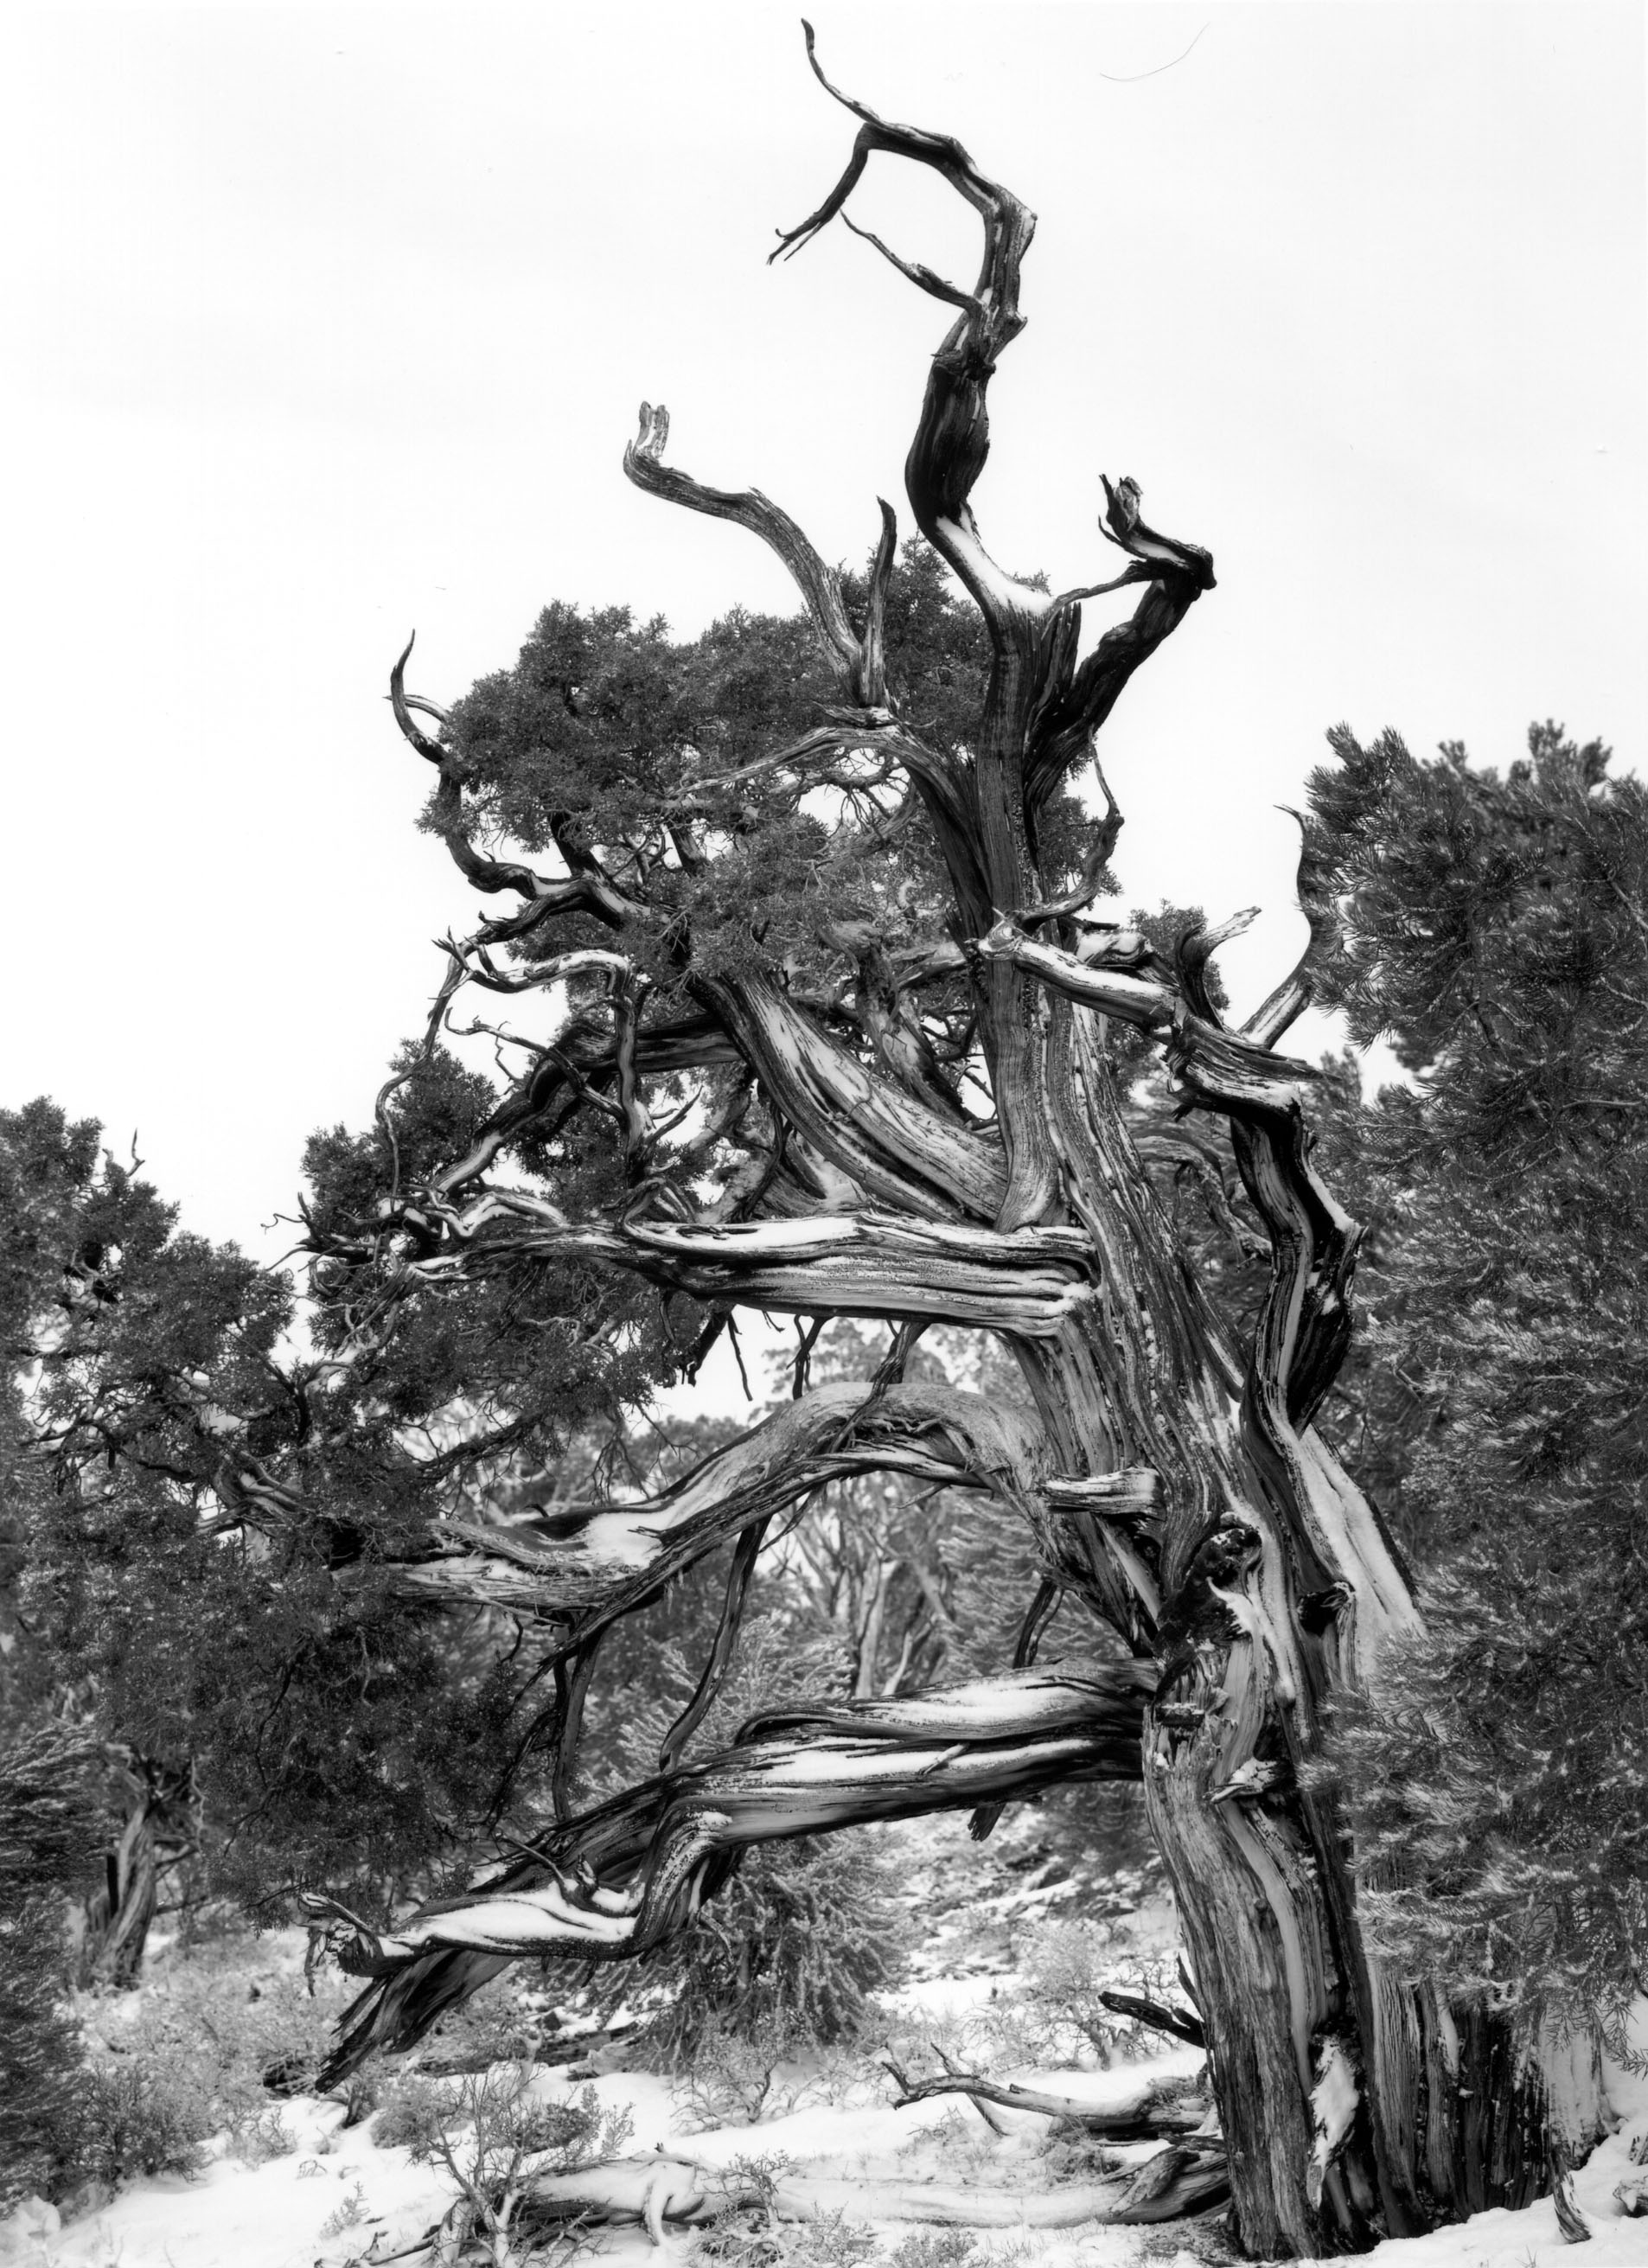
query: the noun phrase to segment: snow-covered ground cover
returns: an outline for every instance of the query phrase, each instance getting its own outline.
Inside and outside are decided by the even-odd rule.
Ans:
[[[1158,2146],[1105,2145],[1101,2162],[1080,2146],[1051,2144],[1044,2116],[997,2108],[987,2121],[960,2095],[897,2105],[872,2052],[782,2066],[757,2123],[714,2123],[717,2096],[625,2065],[622,2044],[598,2050],[591,2066],[538,2069],[529,2085],[534,2102],[562,2103],[591,2086],[603,2110],[629,2112],[628,2157],[659,2153],[700,2168],[708,2182],[758,2161],[808,2183],[826,2208],[873,2237],[883,2261],[905,2248],[898,2268],[1199,2268],[1225,2251],[1209,2224],[1033,2226],[1091,2193],[1097,2167],[1123,2172]],[[199,2175],[139,2178],[69,2220],[31,2202],[0,2226],[0,2261],[54,2268],[365,2268],[430,2257],[421,2246],[455,2195],[440,2169],[379,2138],[384,2116],[347,2126],[341,2102],[298,2095],[278,2103],[278,2127],[238,2127],[215,2137]],[[997,2043],[1012,2040],[1012,2017],[1038,1991],[1035,1923],[1071,1903],[1057,1866],[996,1874],[947,1906],[916,1849],[909,1879],[927,1933],[911,1981],[887,2002],[888,2036],[946,2049],[994,2021]],[[1583,2268],[1648,2268],[1648,2220],[1626,2218],[1614,2192],[1648,2176],[1648,2080],[1615,2069],[1609,2092],[1619,2126],[1573,2178],[1574,2198],[1593,2235]],[[1371,2257],[1379,2268],[1546,2268],[1567,2250],[1551,2201],[1517,2213],[1494,2212],[1423,2239],[1384,2244]],[[1176,2047],[1146,2059],[1056,2071],[993,2061],[990,2076],[1039,2085],[1099,2106],[1137,2095],[1143,2078],[1190,2077],[1201,2062],[1196,2050]],[[973,2228],[937,2254],[918,2245],[920,2191],[960,2186],[972,2198],[1035,2201],[1001,2226]],[[585,2258],[614,2268],[657,2268],[658,2255],[644,2227],[615,2228],[585,2239]],[[1171,1911],[1160,1898],[1144,1901],[1116,1931],[1136,1958],[1159,1961],[1170,1951]],[[257,1943],[261,1975],[298,1968],[303,1940],[292,1932]],[[666,2232],[666,2264],[682,2263],[697,2241],[689,2231]],[[161,1956],[145,1993],[166,1992],[168,1959]]]

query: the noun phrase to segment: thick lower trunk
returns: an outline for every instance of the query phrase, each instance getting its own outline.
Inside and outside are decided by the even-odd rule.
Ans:
[[[1142,1749],[1147,1810],[1174,1894],[1205,2026],[1240,2239],[1261,2257],[1352,2250],[1497,2205],[1519,2205],[1547,2186],[1553,2110],[1537,2056],[1518,2055],[1505,2016],[1450,2013],[1433,1992],[1397,1985],[1364,1941],[1352,1854],[1321,1764],[1331,1697],[1362,1683],[1381,1635],[1417,1619],[1406,1577],[1372,1512],[1286,1392],[1305,1302],[1282,1312],[1328,1235],[1288,1246],[1288,1207],[1304,1180],[1277,1168],[1262,1193],[1276,1251],[1271,1300],[1245,1379],[1185,1278],[1133,1148],[1091,1017],[1062,1010],[1048,1061],[1048,1115],[1076,1212],[1099,1251],[1100,1295],[1055,1337],[1017,1342],[1021,1363],[1067,1478],[1048,1489],[1044,1540],[1052,1572],[1151,1659],[1156,1679]],[[1159,1475],[1156,1498],[1072,1484],[1126,1467]],[[1582,2073],[1568,2085],[1570,2148],[1596,2132]],[[1354,1228],[1328,1224],[1347,1247]]]
[[[1508,2018],[1482,2010],[1452,2013],[1432,1991],[1396,1985],[1363,1940],[1352,1861],[1332,1797],[1300,1787],[1321,1747],[1321,1706],[1346,1673],[1310,1624],[1350,1611],[1318,1596],[1299,1597],[1256,1485],[1247,1504],[1227,1499],[1176,1582],[1160,1560],[1161,1521],[1061,1546],[1060,1572],[1099,1605],[1120,1581],[1124,1554],[1160,1572],[1161,1609],[1151,1635],[1157,1682],[1143,1741],[1147,1814],[1173,1890],[1207,2038],[1238,2225],[1247,2250],[1270,2257],[1364,2249],[1381,2236],[1408,2235],[1499,2205],[1515,2208],[1545,2190],[1556,2110],[1538,2055],[1518,2052]],[[1566,2074],[1561,2125],[1570,2152],[1596,2139],[1596,2099],[1589,2062],[1582,2055]],[[1208,1458],[1201,1477],[1239,1478],[1240,1459]],[[1094,1541],[1111,1565],[1082,1584]]]

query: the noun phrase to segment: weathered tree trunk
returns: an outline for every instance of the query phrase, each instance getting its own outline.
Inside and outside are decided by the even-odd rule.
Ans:
[[[198,1792],[192,1766],[176,1768],[136,1757],[126,1771],[133,1798],[120,1835],[103,1854],[103,1879],[85,1901],[75,1922],[75,1981],[81,1990],[100,1984],[126,1987],[137,1982],[157,1908],[160,1877],[198,1848]]]
[[[1221,1024],[1205,976],[1210,954],[1240,924],[1182,937],[1173,958],[1091,913],[1120,819],[1093,827],[1082,882],[1042,871],[1038,830],[1133,674],[1214,584],[1209,556],[1146,526],[1133,482],[1107,482],[1105,531],[1125,561],[1113,582],[1052,596],[1006,575],[982,549],[969,498],[988,453],[987,384],[1019,329],[1018,284],[1034,217],[948,139],[883,122],[842,96],[863,123],[842,181],[780,248],[796,249],[842,210],[872,153],[932,168],[982,218],[984,259],[971,291],[889,254],[909,280],[959,312],[933,362],[905,480],[917,526],[977,603],[992,652],[982,714],[960,752],[931,747],[888,700],[880,613],[894,550],[889,512],[861,623],[796,525],[761,494],[713,491],[662,463],[667,417],[647,407],[625,469],[648,492],[752,528],[785,560],[841,675],[843,707],[774,762],[796,774],[865,754],[901,769],[923,806],[953,891],[953,939],[934,939],[931,966],[965,964],[997,1120],[970,1123],[931,1075],[886,965],[856,1046],[790,996],[776,968],[688,976],[703,1021],[648,1022],[623,940],[654,917],[581,842],[550,876],[482,857],[466,833],[462,760],[416,725],[397,669],[392,686],[401,729],[441,772],[438,804],[455,858],[482,891],[516,890],[522,909],[454,948],[435,1025],[464,982],[515,990],[596,973],[610,983],[612,1032],[524,1079],[467,1155],[362,1232],[358,1259],[396,1226],[400,1291],[529,1257],[575,1255],[712,1304],[829,1315],[945,1320],[998,1332],[1016,1352],[1041,1421],[1031,1429],[975,1396],[902,1382],[815,1391],[651,1501],[559,1512],[554,1534],[446,1529],[439,1556],[406,1578],[426,1590],[552,1608],[568,1617],[562,1741],[570,1743],[601,1631],[727,1536],[759,1540],[774,1512],[845,1472],[897,1470],[990,1491],[1033,1524],[1051,1585],[1083,1598],[1135,1657],[1135,1687],[1032,1670],[1034,1616],[1011,1677],[905,1702],[838,1704],[795,1726],[752,1724],[733,1750],[660,1778],[558,1830],[542,1852],[386,1935],[334,1915],[354,1965],[377,1973],[334,2063],[411,2037],[511,1955],[556,1945],[610,1958],[642,1949],[711,1894],[748,1841],[966,1801],[983,1832],[1004,1799],[1073,1771],[1117,1769],[1115,1711],[1143,1709],[1136,1757],[1188,1941],[1241,2242],[1263,2257],[1354,2250],[1534,2193],[1546,2183],[1552,2116],[1537,2058],[1518,2056],[1505,2021],[1392,1978],[1365,1941],[1353,1854],[1321,1762],[1331,1698],[1362,1684],[1382,1638],[1417,1624],[1409,1581],[1378,1518],[1312,1426],[1346,1348],[1357,1230],[1311,1170],[1307,1066],[1276,1054],[1333,935],[1306,845],[1299,889],[1313,935],[1303,961],[1240,1030]],[[656,1148],[643,1092],[650,1073],[732,1060],[746,1064],[784,1133],[738,1196],[688,1221],[629,1204],[604,1220],[569,1220],[548,1198],[485,1174],[516,1130],[600,1094],[637,1180]],[[1136,1146],[1106,1031],[1120,1021],[1160,1042],[1184,1108],[1223,1122],[1271,1248],[1270,1285],[1252,1347],[1236,1350],[1194,1282]],[[504,983],[484,949],[570,911],[604,923],[614,950],[563,954]],[[1078,661],[1081,600],[1139,585],[1137,608]],[[743,1589],[735,1580],[699,1712],[735,1645]]]

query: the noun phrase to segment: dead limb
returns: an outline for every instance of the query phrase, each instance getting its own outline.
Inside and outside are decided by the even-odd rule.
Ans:
[[[976,2102],[1036,2114],[1078,2126],[1095,2138],[1126,2143],[1196,2132],[1205,2125],[1211,2108],[1210,2100],[1183,2088],[1146,2080],[1133,2099],[1118,2105],[1095,2106],[1075,2098],[1010,2082],[995,2082],[975,2073],[953,2070],[923,2079],[911,2080],[889,2054],[882,2061],[898,2087],[896,2107],[947,2094],[960,2094]]]

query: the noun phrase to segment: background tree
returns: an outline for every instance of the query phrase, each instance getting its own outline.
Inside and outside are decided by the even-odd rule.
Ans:
[[[1332,977],[1358,1039],[1387,1032],[1415,1084],[1387,1089],[1357,1132],[1352,1165],[1382,1226],[1370,1275],[1370,1388],[1357,1421],[1389,1475],[1403,1531],[1426,1572],[1427,1638],[1390,1649],[1371,1697],[1346,1710],[1340,1749],[1382,1937],[1409,1967],[1427,1966],[1477,2000],[1581,2026],[1600,2008],[1616,2021],[1641,1984],[1648,1928],[1643,1885],[1648,1611],[1644,1579],[1644,1255],[1648,1250],[1648,806],[1639,780],[1610,777],[1608,751],[1543,725],[1506,775],[1469,767],[1457,746],[1419,763],[1392,734],[1365,749],[1344,732],[1312,793],[1348,904],[1347,952]]]
[[[11,1705],[0,1709],[0,2209],[51,2184],[63,2137],[71,2127],[78,2077],[78,2028],[66,2008],[65,1906],[87,1892],[101,1827],[95,1778],[101,1758],[98,1743],[78,1727],[28,1716]]]
[[[484,1626],[485,1612],[398,1594],[396,1554],[428,1555],[427,1521],[452,1501],[450,1469],[381,1395],[371,1370],[297,1357],[284,1343],[290,1291],[236,1252],[184,1233],[151,1185],[100,1150],[100,1130],[40,1101],[0,1116],[0,1270],[5,1353],[4,1700],[22,1723],[67,1713],[107,1756],[99,1800],[109,1841],[85,1900],[77,1964],[82,1982],[131,1980],[166,1878],[194,1855],[204,1822],[210,1885],[268,1908],[298,1881],[320,1878],[373,1896],[460,1857],[473,1827],[458,1791],[501,1769],[505,1728],[489,1702],[489,1683],[511,1633]],[[428,1749],[422,1716],[430,1691],[443,1695],[444,1745]]]

